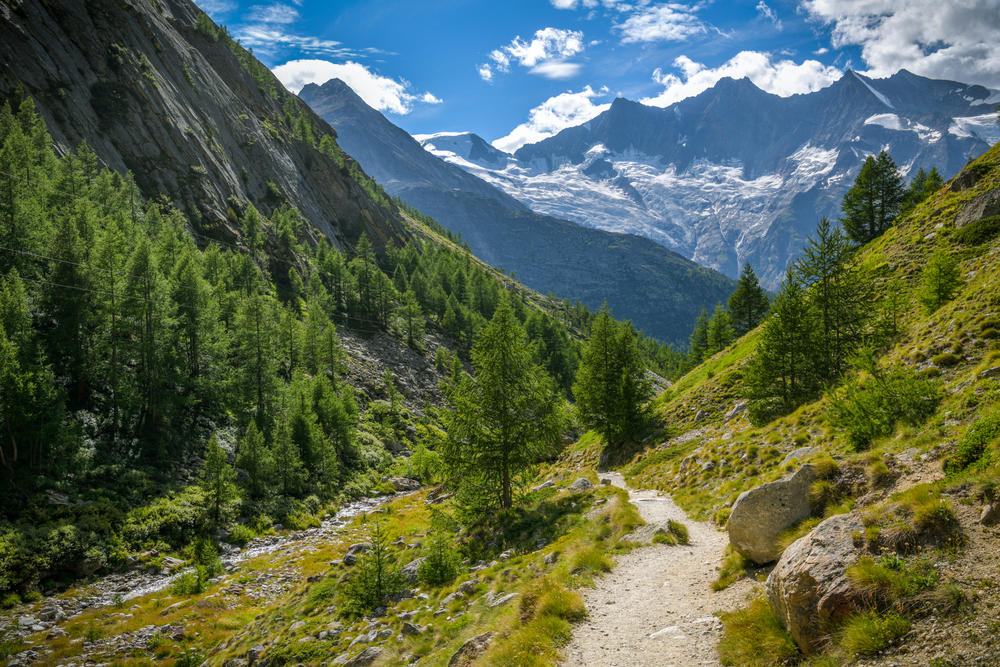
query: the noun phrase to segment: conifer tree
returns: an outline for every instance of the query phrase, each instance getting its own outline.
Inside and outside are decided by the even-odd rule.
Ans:
[[[444,452],[451,480],[459,489],[460,496],[471,511],[487,511],[491,508],[509,509],[513,504],[516,478],[525,468],[556,443],[561,429],[558,407],[551,380],[532,362],[525,334],[515,318],[509,299],[504,299],[491,320],[478,336],[472,350],[473,376],[461,378],[446,393],[452,408],[445,417],[447,437]]]
[[[219,444],[214,432],[206,445],[203,467],[201,473],[201,486],[204,493],[207,515],[210,527],[215,528],[220,524],[226,504],[236,497],[235,478],[235,472],[226,459],[226,454]]]
[[[598,314],[591,326],[591,332],[583,352],[573,390],[577,403],[577,410],[583,424],[599,432],[609,445],[619,445],[633,436],[643,423],[643,405],[649,398],[650,386],[645,377],[645,369],[640,357],[636,335],[631,323],[616,324],[605,305]]]
[[[694,330],[690,338],[690,354],[692,362],[696,364],[704,359],[709,348],[708,333],[708,317],[707,310],[703,307],[701,312],[696,321]]]
[[[706,357],[710,356],[724,349],[734,339],[734,332],[731,323],[730,313],[720,304],[717,304],[712,316],[709,321],[706,333],[707,343]]]
[[[917,295],[919,300],[928,313],[932,313],[952,298],[962,284],[962,280],[957,261],[943,248],[937,248],[929,257],[922,273]]]
[[[885,232],[900,212],[904,200],[905,190],[897,166],[884,149],[877,156],[868,156],[852,188],[845,194],[842,204],[842,224],[849,238],[857,245],[863,245]]]
[[[274,477],[282,497],[293,497],[301,493],[306,479],[306,473],[298,449],[292,438],[290,425],[286,419],[282,419],[277,426],[271,453],[275,472]]]
[[[737,288],[730,296],[728,300],[728,307],[735,336],[742,336],[757,326],[766,314],[769,306],[769,299],[765,291],[760,285],[758,279],[749,262],[746,262],[738,280]]]
[[[236,463],[237,467],[247,473],[247,490],[252,498],[260,498],[264,496],[273,474],[273,461],[270,453],[265,445],[263,435],[252,420],[248,425],[243,438],[240,442]]]

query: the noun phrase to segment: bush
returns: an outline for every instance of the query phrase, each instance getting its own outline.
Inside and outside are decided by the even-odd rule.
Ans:
[[[742,666],[747,665],[774,665],[787,664],[799,654],[799,650],[789,634],[784,629],[778,617],[764,596],[759,596],[752,599],[746,608],[724,613],[719,616],[724,627],[718,648],[722,665]]]
[[[988,466],[992,457],[984,456],[990,444],[1000,439],[1000,413],[996,413],[987,416],[974,423],[968,430],[958,445],[954,454],[946,459],[944,463],[944,469],[947,475],[955,475],[972,466],[983,468]]]
[[[934,413],[940,400],[940,390],[935,382],[906,367],[885,369],[879,368],[871,355],[858,359],[859,368],[867,373],[867,377],[847,383],[839,392],[830,394],[830,420],[833,425],[845,431],[850,445],[857,451],[867,449],[874,439],[890,435],[899,421],[916,426]]]
[[[257,535],[253,528],[243,524],[236,524],[231,529],[227,541],[232,544],[239,546],[245,546],[250,540],[254,539]]]
[[[845,623],[842,630],[840,644],[844,651],[853,658],[876,654],[907,633],[911,627],[909,621],[897,614],[893,613],[882,616],[874,612],[868,612],[852,616]]]
[[[965,245],[980,245],[991,240],[998,235],[1000,235],[1000,216],[991,216],[968,224],[955,231],[952,238],[958,243]]]
[[[952,352],[946,352],[933,356],[931,360],[934,365],[941,367],[950,367],[958,364],[962,358],[961,356]]]
[[[458,573],[460,558],[448,537],[442,532],[438,531],[432,535],[425,559],[420,565],[418,571],[418,577],[421,582],[433,586],[439,586],[449,583],[454,580]]]

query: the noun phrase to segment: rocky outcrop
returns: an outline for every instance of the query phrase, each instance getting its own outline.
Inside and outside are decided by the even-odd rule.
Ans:
[[[959,228],[986,217],[1000,215],[1000,189],[994,189],[977,196],[973,198],[965,204],[955,218],[955,227]]]
[[[771,563],[781,555],[777,542],[781,532],[810,515],[811,510],[808,498],[809,487],[817,477],[812,465],[806,464],[793,475],[752,489],[741,494],[734,504],[727,525],[731,544],[742,555],[759,564]]]
[[[410,478],[400,477],[390,477],[385,481],[397,491],[395,492],[406,492],[415,491],[419,489],[421,485],[419,481]]]
[[[826,624],[842,620],[854,607],[854,600],[846,575],[847,568],[858,559],[860,551],[854,542],[855,535],[864,529],[860,518],[853,514],[833,516],[822,522],[808,534],[795,542],[787,549],[767,579],[766,590],[768,600],[783,624],[804,652],[809,653],[818,649]]]
[[[580,477],[569,486],[569,490],[575,492],[583,492],[590,489],[594,486],[590,481],[585,478]]]
[[[466,665],[470,665],[481,655],[486,651],[493,636],[493,632],[487,632],[471,638],[464,643],[452,656],[448,663],[448,667],[457,667]]]

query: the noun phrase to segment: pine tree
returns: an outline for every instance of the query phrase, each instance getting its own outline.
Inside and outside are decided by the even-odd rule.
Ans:
[[[758,279],[749,262],[746,262],[738,281],[737,288],[730,296],[728,300],[728,307],[735,336],[742,336],[757,326],[766,314],[769,306],[769,299],[765,291],[760,285]]]
[[[772,302],[770,311],[763,324],[761,340],[751,359],[744,377],[750,402],[748,407],[751,421],[757,424],[765,423],[775,416],[790,411],[805,398],[814,395],[820,387],[813,365],[817,316],[797,276],[790,269],[781,289]]]
[[[849,238],[857,245],[863,245],[885,232],[899,214],[904,200],[905,192],[898,169],[888,153],[884,150],[877,156],[868,156],[852,188],[845,194],[842,204],[842,224]]]
[[[406,337],[407,345],[415,349],[419,349],[423,334],[423,314],[416,296],[412,290],[407,290],[403,295],[403,306],[401,310],[401,315]]]
[[[931,254],[923,271],[917,293],[918,299],[928,313],[932,313],[952,298],[962,284],[962,279],[956,259],[949,254],[944,248],[938,248]]]
[[[226,459],[226,454],[219,444],[214,433],[210,438],[205,450],[203,467],[201,473],[201,486],[204,493],[206,510],[211,529],[217,527],[220,523],[226,505],[236,497],[235,472]]]
[[[690,338],[690,353],[691,359],[694,364],[700,363],[705,357],[709,347],[708,334],[708,317],[707,310],[703,307],[701,312],[696,321],[694,330]]]
[[[561,428],[558,407],[551,380],[532,362],[525,334],[516,320],[509,299],[504,299],[490,322],[479,334],[472,349],[473,376],[461,378],[447,393],[451,408],[445,417],[447,441],[443,449],[451,480],[457,487],[466,507],[475,512],[497,507],[508,509],[513,506],[513,495],[516,477],[541,454],[556,444]]]
[[[248,425],[240,444],[236,462],[237,467],[247,473],[246,485],[251,498],[260,498],[265,495],[274,472],[271,455],[264,443],[263,435],[252,420]]]
[[[717,304],[712,316],[709,321],[706,334],[707,344],[706,357],[714,354],[727,347],[734,337],[734,332],[731,322],[730,314],[721,304]]]
[[[803,288],[810,290],[809,298],[815,306],[819,320],[818,324],[815,369],[822,381],[831,382],[842,375],[849,358],[854,355],[861,344],[871,309],[867,287],[856,269],[849,265],[853,250],[848,239],[824,217],[818,225],[815,237],[811,237],[804,248],[802,257],[796,262],[794,270]]]
[[[591,332],[583,351],[573,390],[581,422],[587,427],[598,431],[609,445],[620,445],[634,435],[643,423],[643,405],[648,399],[651,391],[640,356],[635,330],[630,323],[616,324],[605,305],[598,314],[591,326]]]
[[[305,470],[297,447],[292,438],[290,425],[286,419],[282,419],[277,427],[271,452],[275,471],[275,480],[282,496],[287,497],[297,496],[303,489],[307,474]]]

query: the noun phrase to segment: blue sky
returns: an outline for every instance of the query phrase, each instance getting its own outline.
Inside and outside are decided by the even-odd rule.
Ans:
[[[197,4],[247,46],[294,92],[310,81],[320,83],[336,75],[398,125],[415,134],[443,131],[473,131],[508,151],[594,117],[618,95],[661,107],[706,89],[723,76],[748,76],[761,88],[780,95],[808,92],[829,85],[849,67],[876,77],[887,76],[904,67],[919,74],[1000,88],[1000,0],[771,0],[676,2],[637,0],[339,0],[328,2],[303,0],[203,0]]]

